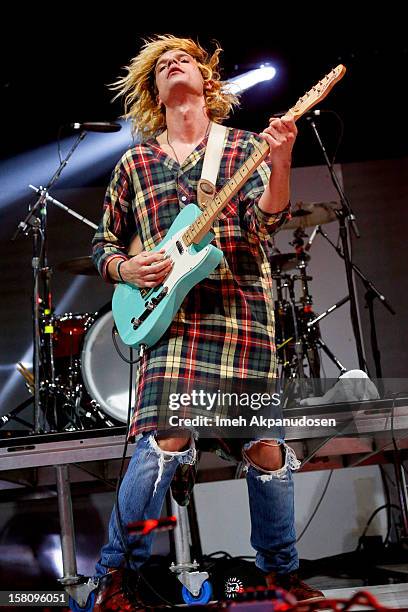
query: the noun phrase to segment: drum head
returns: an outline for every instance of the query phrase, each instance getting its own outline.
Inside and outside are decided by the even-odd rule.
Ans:
[[[119,357],[112,340],[112,328],[114,324],[112,312],[108,311],[99,318],[95,322],[86,334],[81,359],[82,376],[89,395],[100,405],[100,409],[119,421],[126,423],[128,412],[129,378],[129,365]],[[129,347],[122,342],[117,335],[117,343],[123,355],[129,359]],[[135,380],[132,391],[132,408],[134,403],[135,389]]]

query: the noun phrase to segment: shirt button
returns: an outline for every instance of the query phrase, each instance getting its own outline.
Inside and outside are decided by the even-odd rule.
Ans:
[[[184,202],[187,200],[187,197],[183,195],[182,197],[181,195],[181,201]]]

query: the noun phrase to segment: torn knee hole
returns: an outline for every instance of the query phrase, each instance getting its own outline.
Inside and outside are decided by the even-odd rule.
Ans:
[[[252,445],[248,448],[243,450],[243,454],[244,460],[248,461],[255,468],[267,472],[279,470],[285,465],[285,460],[286,456],[284,446],[277,441],[273,440],[262,440]]]
[[[165,452],[182,452],[189,449],[191,445],[191,437],[190,436],[186,437],[162,437],[155,437],[155,441],[159,449]]]
[[[154,487],[153,495],[157,493],[157,488],[163,476],[164,470],[167,469],[166,466],[170,466],[176,462],[179,464],[183,464],[194,465],[197,459],[197,454],[194,439],[190,438],[167,438],[165,446],[172,448],[181,448],[181,450],[168,450],[159,446],[160,440],[156,439],[155,435],[151,435],[149,439],[150,446],[157,456],[158,468],[158,472]],[[173,445],[174,440],[178,444]],[[187,448],[185,443],[187,440]]]

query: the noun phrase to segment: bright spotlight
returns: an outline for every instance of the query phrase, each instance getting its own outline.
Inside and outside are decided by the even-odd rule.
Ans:
[[[57,144],[53,142],[33,150],[22,153],[15,157],[0,161],[0,183],[2,187],[0,194],[0,210],[26,197],[28,201],[32,196],[28,188],[28,184],[41,185],[46,185],[59,163],[57,155]],[[78,148],[61,176],[61,182],[69,181],[82,184],[99,176],[104,172],[108,173],[120,155],[137,141],[132,138],[129,122],[119,121],[123,127],[122,131],[114,133],[98,133],[88,132],[86,138]],[[61,140],[61,146],[64,156],[77,137],[72,135]]]
[[[261,82],[273,79],[276,74],[276,69],[268,64],[263,64],[258,68],[230,78],[225,90],[231,93],[237,94]]]

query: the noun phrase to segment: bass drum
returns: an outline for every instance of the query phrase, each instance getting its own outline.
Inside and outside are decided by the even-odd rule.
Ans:
[[[129,365],[118,354],[112,341],[112,330],[114,322],[111,310],[108,310],[99,316],[88,331],[85,338],[81,358],[82,377],[86,388],[90,396],[99,405],[101,410],[121,423],[127,423],[129,387]],[[129,347],[122,342],[117,335],[117,343],[123,355],[129,359]],[[135,390],[135,380],[132,391],[132,408],[134,404]]]

